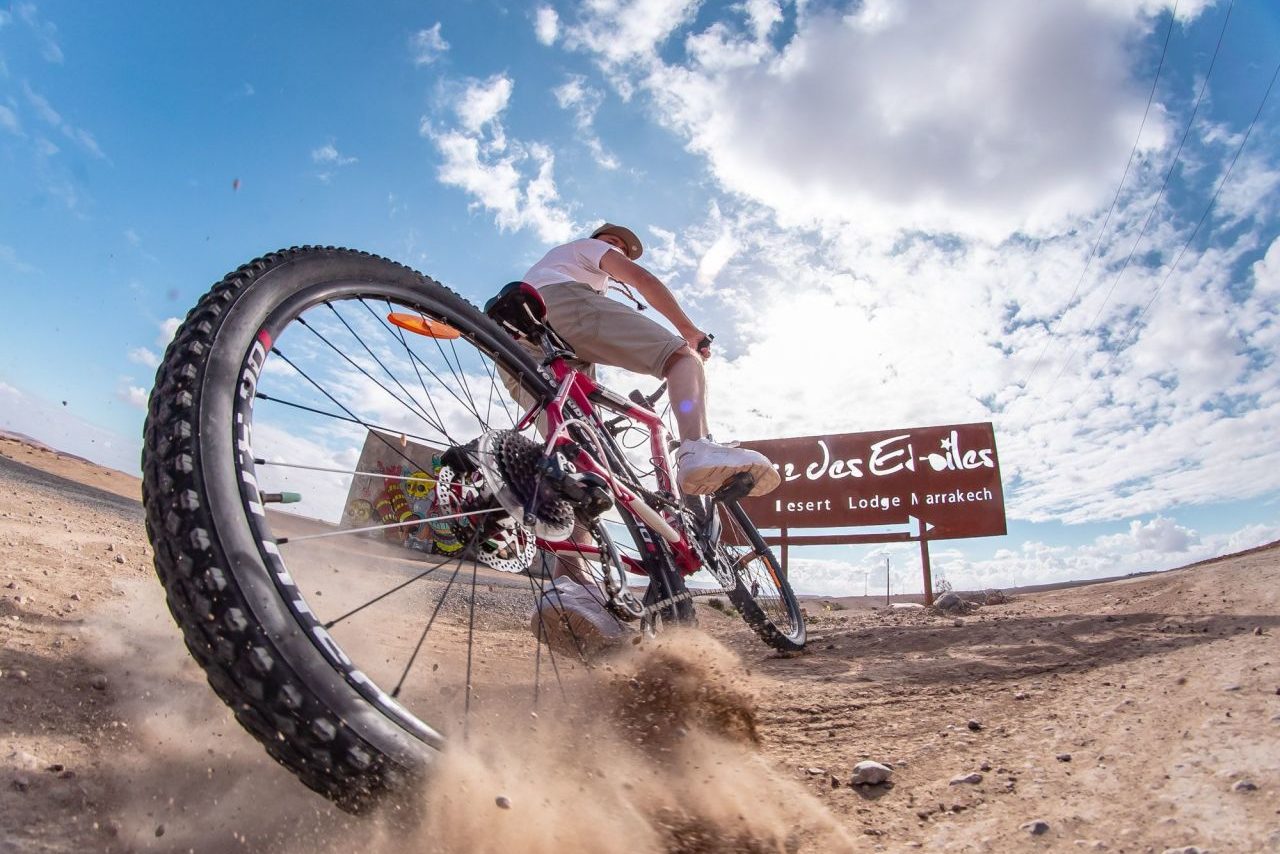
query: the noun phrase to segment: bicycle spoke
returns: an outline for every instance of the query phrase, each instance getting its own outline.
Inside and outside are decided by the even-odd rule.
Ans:
[[[359,300],[362,304],[387,331],[391,333],[393,338],[399,341],[409,358],[410,364],[413,368],[416,376],[437,418],[443,423],[443,421],[419,369],[420,360],[409,346],[403,330],[397,327],[393,332],[387,324],[364,300]],[[428,367],[428,371],[441,387],[445,386]],[[391,304],[387,301],[388,313],[393,310]],[[451,444],[459,444],[453,440],[445,434]]]
[[[399,591],[409,586],[415,582],[437,571],[440,567],[436,566],[419,574],[373,598],[340,616],[324,623],[323,627],[327,630],[332,628],[341,622]]]
[[[447,433],[437,410],[436,415],[436,421],[432,422],[425,414],[425,409],[376,354],[369,347],[362,337],[356,333],[337,309],[331,303],[327,302],[325,304],[351,334],[360,345],[378,364],[397,386],[414,404],[423,415],[423,419],[429,423],[447,437]],[[430,396],[424,384],[424,392],[430,401]]]

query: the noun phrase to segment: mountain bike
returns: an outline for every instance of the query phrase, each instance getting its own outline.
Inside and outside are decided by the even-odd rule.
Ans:
[[[536,289],[512,282],[482,311],[434,280],[389,260],[348,249],[301,247],[266,255],[226,276],[201,299],[178,330],[157,373],[144,432],[143,497],[156,568],[189,650],[241,724],[307,785],[349,811],[359,811],[423,773],[472,713],[526,693],[533,704],[583,663],[538,641],[538,611],[529,623],[529,607],[554,591],[541,568],[585,580],[612,617],[642,636],[695,619],[694,596],[725,597],[765,643],[781,651],[799,651],[806,643],[803,613],[773,554],[737,502],[752,485],[739,476],[711,497],[680,496],[656,395],[615,395],[573,361],[573,352],[546,322]]]

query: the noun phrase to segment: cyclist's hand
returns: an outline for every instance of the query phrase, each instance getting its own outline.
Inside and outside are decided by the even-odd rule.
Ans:
[[[711,355],[711,348],[714,335],[700,331],[702,330],[696,330],[684,336],[687,343],[690,348],[705,360],[709,359]]]

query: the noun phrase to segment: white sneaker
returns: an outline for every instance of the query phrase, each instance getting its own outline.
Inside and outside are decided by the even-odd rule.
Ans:
[[[683,494],[710,494],[715,492],[734,475],[743,472],[749,473],[755,482],[749,495],[756,496],[771,492],[780,482],[780,475],[764,455],[752,450],[720,444],[706,438],[682,441],[676,455],[678,486]]]
[[[621,622],[604,607],[604,594],[597,589],[585,587],[566,576],[560,576],[548,585],[530,617],[530,628],[535,637],[549,645],[554,652],[565,655],[589,658],[619,644],[626,631]]]

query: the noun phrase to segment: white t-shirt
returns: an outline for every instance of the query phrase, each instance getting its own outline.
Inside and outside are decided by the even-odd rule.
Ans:
[[[605,253],[615,249],[608,243],[592,238],[583,238],[553,248],[524,275],[523,281],[540,288],[547,285],[566,282],[578,282],[586,284],[602,294],[606,293],[610,276],[600,268],[600,262]]]

